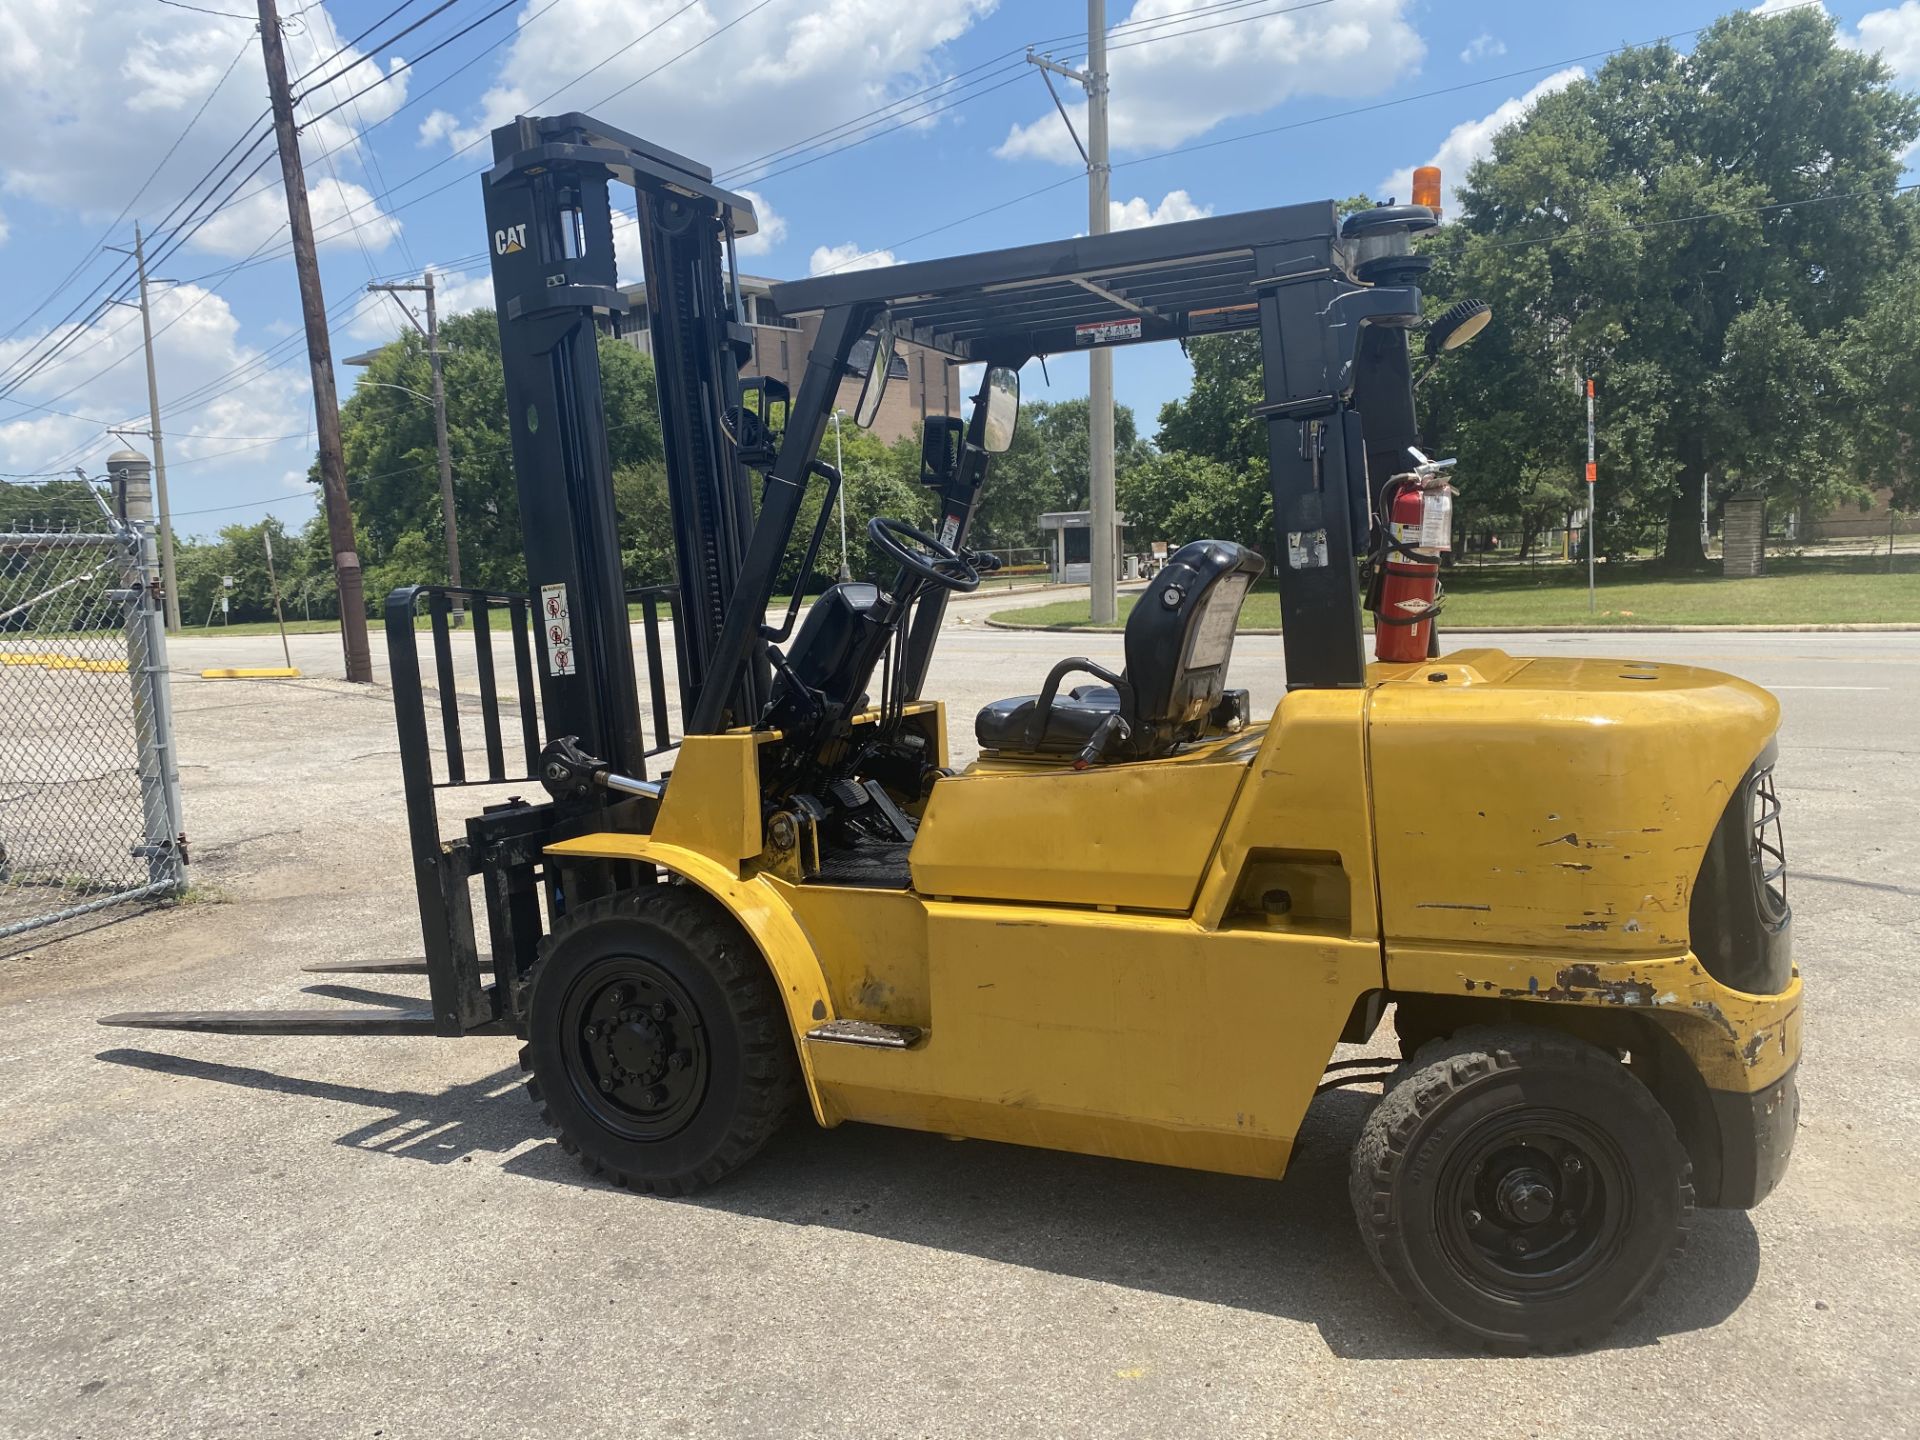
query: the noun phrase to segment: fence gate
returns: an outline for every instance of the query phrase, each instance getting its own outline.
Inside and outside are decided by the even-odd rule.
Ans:
[[[40,491],[9,485],[0,514],[0,939],[134,899],[176,894],[184,887],[184,857],[162,619],[156,595],[152,529],[117,520],[89,487],[66,482]]]

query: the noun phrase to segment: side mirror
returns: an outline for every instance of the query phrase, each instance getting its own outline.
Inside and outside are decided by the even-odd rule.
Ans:
[[[892,362],[895,338],[892,331],[890,317],[883,315],[879,320],[870,363],[864,384],[856,404],[854,418],[861,428],[871,428],[876,419],[883,399]]]
[[[982,448],[989,453],[1003,453],[1011,447],[1016,428],[1019,406],[1020,383],[1018,371],[1006,366],[993,366],[986,371],[980,402],[986,407],[982,428]]]

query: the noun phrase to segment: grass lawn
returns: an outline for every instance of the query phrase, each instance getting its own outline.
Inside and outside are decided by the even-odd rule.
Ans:
[[[1630,625],[1702,625],[1903,622],[1920,624],[1920,557],[1910,552],[1896,556],[1893,573],[1888,575],[1886,557],[1769,558],[1766,577],[1731,581],[1712,576],[1666,578],[1647,565],[1602,566],[1598,579],[1596,611],[1589,615],[1585,569],[1571,565],[1457,567],[1443,578],[1448,593],[1441,626],[1549,626],[1588,628]],[[993,619],[1027,625],[1088,626],[1089,602],[1078,600],[999,612]],[[1241,629],[1279,628],[1278,591],[1265,579],[1243,606]],[[1122,595],[1119,624],[1123,624],[1136,596]]]

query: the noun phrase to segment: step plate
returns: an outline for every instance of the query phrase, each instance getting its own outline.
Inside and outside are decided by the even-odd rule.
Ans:
[[[887,1025],[851,1019],[833,1021],[817,1026],[807,1032],[806,1039],[818,1042],[904,1050],[915,1047],[925,1039],[926,1033],[921,1027],[906,1025]]]

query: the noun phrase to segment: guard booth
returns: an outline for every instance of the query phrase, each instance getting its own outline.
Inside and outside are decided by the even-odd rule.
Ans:
[[[1089,583],[1091,579],[1092,520],[1090,511],[1081,510],[1069,512],[1047,512],[1040,517],[1041,530],[1048,536],[1049,563],[1052,580],[1056,583]],[[1126,520],[1124,515],[1116,513],[1112,539],[1115,556],[1114,575],[1121,576]]]

